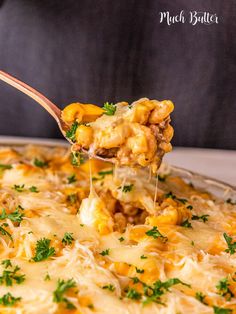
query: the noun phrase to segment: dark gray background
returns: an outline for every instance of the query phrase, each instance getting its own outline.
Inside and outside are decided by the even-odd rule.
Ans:
[[[0,0],[0,68],[20,78],[40,91],[61,107],[71,102],[78,101],[102,104],[106,101],[114,102],[124,100],[132,101],[144,96],[159,99],[172,99],[176,105],[172,120],[176,131],[173,143],[182,146],[205,147],[236,149],[236,0],[76,0],[4,0]],[[37,104],[26,96],[0,82],[0,135],[13,135],[49,137],[61,137],[56,124]],[[171,26],[159,23],[159,11],[169,10],[172,14],[191,10],[208,11],[219,15],[219,24],[209,26],[203,25],[192,26],[188,23]]]

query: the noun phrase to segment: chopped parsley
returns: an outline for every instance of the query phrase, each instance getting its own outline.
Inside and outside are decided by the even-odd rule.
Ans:
[[[111,116],[115,114],[116,110],[116,105],[112,104],[114,103],[105,102],[102,108],[104,110],[104,114]]]
[[[75,240],[72,235],[72,233],[67,232],[66,231],[62,240],[62,243],[65,245],[70,245],[73,243],[71,242]]]
[[[181,198],[177,198],[178,201],[184,204],[188,203],[187,202],[187,199]]]
[[[76,194],[71,194],[67,196],[67,200],[68,200],[70,204],[72,204],[76,203],[77,199],[77,194],[75,193]]]
[[[77,141],[76,140],[76,136],[75,138],[76,132],[76,131],[79,125],[78,122],[75,121],[72,125],[70,129],[67,131],[66,132],[66,137],[72,141],[73,142]]]
[[[3,223],[2,225],[1,223],[0,229],[0,233],[5,236],[8,236],[12,242],[12,237],[10,233],[4,228],[2,227],[8,227],[8,224],[7,223]]]
[[[221,308],[216,306],[213,306],[214,312],[214,314],[231,314],[233,311],[230,309]]]
[[[70,175],[68,178],[67,176],[67,180],[68,184],[69,184],[73,183],[77,181],[76,176],[77,175],[74,174]]]
[[[205,223],[205,222],[209,220],[208,219],[209,215],[206,214],[204,215],[199,216],[197,215],[193,215],[191,219],[193,220],[197,220],[201,221]]]
[[[4,260],[0,263],[5,267],[6,270],[8,267],[12,267],[11,261],[8,259]]]
[[[13,222],[17,222],[20,223],[22,221],[24,214],[20,213],[19,210],[19,206],[18,206],[15,211],[9,214],[6,213],[5,209],[2,209],[2,213],[0,215],[0,220],[9,219]]]
[[[20,298],[22,297],[14,297],[11,293],[7,293],[1,297],[0,298],[0,304],[4,305],[2,306],[6,306],[8,307],[13,306],[22,299]]]
[[[20,273],[19,274],[20,268],[19,266],[15,266],[14,269],[13,266],[8,264],[6,268],[6,263],[5,265],[5,269],[4,269],[2,274],[0,277],[0,285],[6,284],[4,285],[8,286],[12,286],[14,284],[12,283],[20,284],[25,281],[25,275]],[[12,270],[6,269],[11,266]]]
[[[122,188],[122,192],[126,193],[131,191],[132,190],[134,185],[132,184],[128,185],[125,185],[122,187],[117,188],[120,189]]]
[[[51,279],[50,275],[47,273],[44,278],[44,281],[50,281]]]
[[[123,242],[125,240],[124,237],[120,237],[118,240],[121,242]]]
[[[8,164],[0,164],[0,170],[3,170],[12,169],[12,165]]]
[[[36,158],[35,158],[33,163],[34,163],[35,166],[40,168],[44,168],[48,167],[48,162],[40,160]]]
[[[188,219],[184,220],[181,224],[182,227],[188,228],[192,228],[192,226]]]
[[[82,153],[80,152],[72,152],[71,155],[71,163],[72,165],[77,167],[84,163],[84,158]]]
[[[35,193],[39,193],[39,192],[36,186],[31,186],[29,189],[30,191]]]
[[[187,208],[187,209],[192,210],[193,208],[193,206],[192,205],[188,205]]]
[[[151,303],[149,302],[154,302],[158,303],[163,304],[161,301],[161,296],[167,292],[168,292],[170,288],[174,285],[181,284],[189,287],[191,286],[181,281],[180,279],[176,278],[172,278],[164,282],[157,280],[152,286],[148,285],[140,280],[136,277],[132,278],[132,279],[134,283],[141,283],[143,287],[144,294],[143,296],[140,292],[139,294],[135,289],[128,289],[127,292],[126,297],[127,297],[138,300],[142,299],[144,305]]]
[[[158,180],[161,182],[165,182],[167,177],[167,175],[159,175],[161,174],[157,175]]]
[[[144,269],[140,269],[136,267],[135,266],[136,272],[141,274],[144,273]]]
[[[230,255],[234,254],[236,251],[236,242],[232,242],[233,239],[225,233],[223,235],[226,242],[228,246],[228,247],[229,248],[224,251],[230,253]]]
[[[39,262],[45,260],[50,257],[54,255],[55,255],[55,250],[52,246],[51,248],[50,245],[51,240],[46,238],[41,238],[43,239],[38,240],[36,246],[35,257],[34,255],[33,259],[35,262]]]
[[[216,285],[217,291],[218,289],[218,294],[220,294],[222,296],[226,297],[226,298],[228,301],[232,298],[230,297],[234,297],[234,295],[232,291],[231,291],[229,287],[230,285],[228,281],[228,278],[224,278],[219,281],[220,282]]]
[[[92,180],[95,181],[104,179],[106,175],[114,174],[113,173],[113,169],[105,171],[99,171],[98,173],[99,177],[93,177]]]
[[[208,304],[205,302],[205,299],[206,295],[205,295],[201,292],[196,292],[195,296],[197,300],[204,304]]]
[[[176,199],[176,197],[171,191],[163,196],[166,198]]]
[[[142,298],[142,294],[137,291],[133,288],[130,288],[126,290],[126,297],[130,299],[136,300],[140,300]]]
[[[149,236],[155,238],[153,239],[161,238],[162,241],[165,242],[169,239],[167,237],[162,235],[159,231],[155,225],[151,230],[148,230],[145,234]]]
[[[104,250],[99,254],[103,256],[109,255],[110,251],[110,249],[105,249],[107,250]]]
[[[115,289],[114,285],[110,284],[103,286],[102,289],[106,289],[112,292],[116,291],[115,290]]]
[[[23,192],[24,190],[25,185],[23,184],[21,185],[14,185],[12,189],[14,189],[18,192]]]
[[[143,255],[141,255],[140,258],[143,259],[147,259],[147,256]]]
[[[72,279],[67,280],[67,281],[60,279],[58,279],[57,286],[57,287],[53,292],[53,302],[59,303],[63,303],[65,304],[67,309],[74,309],[76,308],[74,304],[72,303],[64,296],[66,292],[72,288],[75,288],[76,286],[76,282]]]

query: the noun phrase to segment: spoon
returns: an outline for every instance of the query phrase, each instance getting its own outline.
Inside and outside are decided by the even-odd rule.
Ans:
[[[1,80],[17,89],[33,99],[45,109],[46,109],[51,116],[55,119],[59,127],[62,134],[66,139],[68,141],[73,145],[74,144],[71,140],[66,137],[66,133],[69,129],[70,127],[62,120],[61,115],[61,110],[47,98],[39,92],[30,86],[5,72],[0,70],[0,80]],[[99,159],[103,161],[109,162],[113,162],[115,161],[111,158],[105,158],[92,154],[90,154],[87,150],[83,149],[81,149],[83,153],[87,154],[91,157]],[[76,147],[75,150],[76,152]]]

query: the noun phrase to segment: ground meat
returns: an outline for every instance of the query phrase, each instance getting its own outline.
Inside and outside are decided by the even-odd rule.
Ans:
[[[113,148],[109,149],[103,148],[99,148],[95,150],[95,154],[98,156],[106,158],[109,158],[116,157],[118,149],[119,148]]]

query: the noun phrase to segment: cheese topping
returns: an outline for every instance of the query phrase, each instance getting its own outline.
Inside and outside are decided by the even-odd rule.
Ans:
[[[88,160],[78,168],[71,167],[68,149],[62,148],[49,148],[33,146],[27,146],[20,149],[4,148],[0,149],[0,313],[35,314],[69,314],[100,313],[133,314],[216,313],[221,314],[236,313],[236,208],[234,200],[224,201],[196,188],[179,178],[159,171],[158,178],[150,178],[148,172],[143,169],[118,168],[113,169],[111,165],[97,160]],[[93,187],[91,194],[89,178],[91,168]]]

